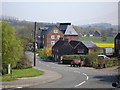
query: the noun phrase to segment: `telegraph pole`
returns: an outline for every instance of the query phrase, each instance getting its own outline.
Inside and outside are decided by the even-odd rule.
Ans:
[[[36,34],[37,26],[37,22],[35,22],[34,33],[34,66],[36,66]]]

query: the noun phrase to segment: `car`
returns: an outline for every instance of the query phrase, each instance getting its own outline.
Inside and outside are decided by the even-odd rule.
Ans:
[[[99,57],[103,58],[105,60],[110,60],[110,58],[105,55],[96,55]]]
[[[81,60],[72,60],[71,64],[71,68],[73,65],[73,67],[77,66],[81,67]]]
[[[120,82],[119,82],[112,83],[112,86],[116,88],[113,90],[120,90]]]

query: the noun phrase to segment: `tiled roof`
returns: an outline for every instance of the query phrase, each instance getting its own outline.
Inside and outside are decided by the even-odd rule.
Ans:
[[[66,30],[68,25],[60,25],[58,28],[59,28],[64,34]]]
[[[72,25],[68,25],[64,35],[78,35],[78,34],[75,30]]]
[[[81,42],[79,41],[72,40],[69,42],[70,44],[73,48],[79,43]]]
[[[54,47],[57,48],[61,47],[66,41],[64,40],[58,40],[53,47],[54,49]]]
[[[91,48],[98,47],[96,44],[91,41],[81,41],[87,48]]]
[[[44,26],[48,29],[45,30],[45,34],[47,34],[55,27],[57,26],[54,25],[48,25]]]

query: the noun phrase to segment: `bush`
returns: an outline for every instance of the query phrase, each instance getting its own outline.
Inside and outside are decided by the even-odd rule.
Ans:
[[[30,68],[32,67],[32,62],[28,60],[29,59],[25,56],[20,59],[22,60],[18,62],[16,67],[17,69]]]
[[[82,61],[83,61],[85,66],[93,66],[93,65],[95,66],[96,65],[97,65],[98,62],[98,56],[96,54],[91,54],[91,55],[65,55],[63,57],[64,62],[65,60],[74,60],[74,59],[80,59]],[[94,65],[94,64],[96,64]]]
[[[120,61],[118,60],[106,60],[105,62],[107,67],[115,66],[119,65]]]

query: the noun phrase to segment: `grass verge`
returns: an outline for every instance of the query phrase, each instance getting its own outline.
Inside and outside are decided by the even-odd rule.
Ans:
[[[12,74],[7,74],[0,76],[0,78],[3,78],[1,79],[0,80],[0,82],[5,82],[9,81],[18,80],[18,78],[31,77],[39,76],[44,74],[44,72],[33,68],[29,68],[25,69],[14,69],[12,70]]]

